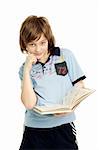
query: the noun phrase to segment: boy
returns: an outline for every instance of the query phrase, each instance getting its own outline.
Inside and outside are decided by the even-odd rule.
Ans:
[[[26,60],[20,68],[19,74],[21,81],[22,86],[21,99],[26,109],[25,116],[25,128],[21,145],[19,150],[48,149],[60,149],[71,150],[78,149],[78,146],[76,142],[76,132],[75,127],[73,121],[75,120],[75,116],[74,112],[69,114],[63,113],[64,114],[46,115],[41,115],[33,111],[33,107],[36,105],[62,104],[64,96],[72,87],[76,85],[80,86],[84,86],[82,80],[86,78],[75,58],[73,54],[70,50],[60,48],[55,46],[55,40],[50,26],[48,21],[45,17],[29,16],[25,20],[22,24],[20,31],[20,46],[22,53],[26,52],[28,55],[26,58]]]

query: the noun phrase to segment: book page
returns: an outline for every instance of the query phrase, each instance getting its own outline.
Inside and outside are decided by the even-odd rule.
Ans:
[[[34,109],[33,110],[41,114],[50,114],[61,113],[65,113],[63,112],[68,113],[72,112],[71,111],[71,110],[67,108],[63,105],[58,104],[60,105],[56,105],[50,106],[52,105],[48,106],[38,106],[34,107]]]
[[[69,92],[67,95],[66,94],[63,100],[63,104],[67,106],[67,107],[72,109],[73,107],[79,103],[84,99],[89,96],[89,95],[95,91],[95,90],[87,88],[77,87],[73,87]]]

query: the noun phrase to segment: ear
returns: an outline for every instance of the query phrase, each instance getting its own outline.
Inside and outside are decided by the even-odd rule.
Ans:
[[[27,46],[25,52],[28,53],[28,49]]]
[[[28,48],[26,46],[26,51],[28,51]]]

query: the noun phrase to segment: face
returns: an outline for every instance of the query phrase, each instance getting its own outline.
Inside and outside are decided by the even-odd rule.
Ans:
[[[34,54],[37,59],[40,60],[44,58],[46,55],[47,57],[48,51],[48,41],[43,34],[42,34],[39,40],[35,40],[27,44],[26,49],[29,53]]]

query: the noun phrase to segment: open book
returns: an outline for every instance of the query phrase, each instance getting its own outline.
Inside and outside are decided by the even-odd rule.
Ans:
[[[80,103],[81,102],[95,91],[94,89],[85,88],[79,87],[74,86],[68,93],[69,94],[66,94],[63,100],[63,103],[61,104],[57,104],[42,106],[34,106],[33,110],[41,114],[51,114],[60,113],[65,113],[63,112],[68,113],[69,113],[75,110],[75,109]]]

